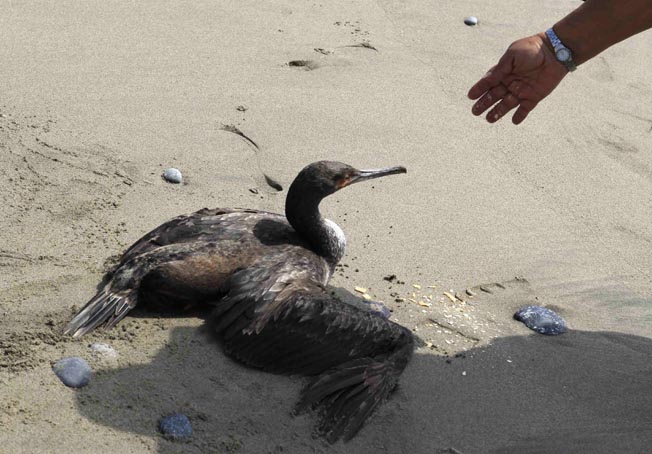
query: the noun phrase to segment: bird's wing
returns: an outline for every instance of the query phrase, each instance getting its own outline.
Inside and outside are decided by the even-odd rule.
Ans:
[[[234,269],[246,266],[249,256],[245,253],[241,253],[244,244],[236,239],[217,242],[205,242],[199,241],[176,243],[160,246],[134,256],[129,260],[117,267],[111,278],[97,294],[91,298],[67,326],[64,333],[80,337],[100,326],[107,328],[113,327],[132,309],[136,306],[143,295],[141,284],[149,279],[155,278],[147,287],[156,286],[155,292],[164,292],[172,287],[172,307],[185,301],[197,299],[199,303],[203,294],[219,293],[222,281]],[[161,281],[156,280],[162,273]]]
[[[265,257],[265,260],[237,271],[231,275],[223,287],[229,290],[227,295],[218,302],[212,316],[216,330],[226,338],[230,338],[232,334],[245,330],[258,332],[284,309],[289,301],[288,295],[295,291],[306,291],[314,287],[319,288],[328,279],[329,271],[328,265],[323,258],[307,250],[297,253],[284,249],[276,256]]]
[[[294,374],[315,375],[315,380],[305,388],[298,409],[318,407],[323,411],[319,431],[331,441],[351,438],[377,406],[390,394],[412,353],[413,341],[410,331],[373,313],[343,302],[308,275],[294,269],[294,275],[280,272],[276,268],[254,267],[233,274],[230,294],[217,305],[213,317],[216,331],[222,335],[226,352],[245,363],[269,371]]]
[[[246,364],[281,373],[312,375],[353,358],[390,351],[394,339],[402,335],[404,328],[372,312],[344,302],[309,275],[295,270],[288,273],[279,273],[278,268],[252,267],[234,273],[226,285],[230,290],[216,306],[211,318],[215,329],[223,338],[227,351]]]

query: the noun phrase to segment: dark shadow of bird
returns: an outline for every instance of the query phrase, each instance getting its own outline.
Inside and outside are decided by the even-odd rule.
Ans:
[[[321,416],[318,431],[331,442],[353,437],[369,416],[395,387],[412,354],[414,339],[409,330],[369,310],[345,302],[327,290],[325,286],[345,251],[346,239],[338,225],[320,215],[319,204],[323,198],[353,183],[406,172],[404,166],[362,171],[338,162],[321,161],[306,166],[294,180],[287,194],[285,215],[249,209],[206,209],[170,220],[144,236],[124,253],[106,284],[68,324],[65,333],[79,337],[98,327],[113,328],[136,304],[157,310],[182,310],[199,306],[213,307],[210,320],[227,353],[245,364],[276,373],[309,375],[315,378],[303,389],[296,411],[319,408]]]

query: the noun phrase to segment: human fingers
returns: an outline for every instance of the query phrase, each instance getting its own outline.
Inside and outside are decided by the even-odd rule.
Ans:
[[[498,86],[494,87],[489,90],[477,101],[475,103],[472,108],[472,113],[477,116],[482,114],[490,107],[500,100],[507,94],[508,90],[503,84],[499,84]]]
[[[536,107],[537,102],[531,88],[528,84],[523,84],[522,80],[514,80],[508,84],[508,91],[516,97],[519,103],[518,108],[512,117],[513,124],[517,125],[524,121],[530,111]]]
[[[478,98],[492,88],[499,85],[509,74],[511,71],[511,60],[506,54],[502,57],[497,65],[492,68],[477,82],[472,86],[467,95],[471,99],[473,100]]]
[[[501,118],[507,113],[514,108],[519,105],[519,99],[515,95],[511,93],[507,93],[499,103],[487,114],[486,118],[489,123],[493,123],[497,121]]]
[[[537,103],[529,101],[522,101],[512,118],[513,124],[518,125],[524,121],[532,110],[536,107]]]

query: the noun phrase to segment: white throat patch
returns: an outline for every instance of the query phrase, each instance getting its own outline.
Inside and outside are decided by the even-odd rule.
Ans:
[[[325,219],[324,221],[329,230],[329,241],[333,247],[334,250],[340,251],[340,256],[338,260],[344,255],[347,241],[345,235],[343,231],[336,223],[329,219]]]

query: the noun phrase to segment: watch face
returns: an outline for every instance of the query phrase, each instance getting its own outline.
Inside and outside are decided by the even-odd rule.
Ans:
[[[557,50],[556,51],[556,57],[559,61],[564,62],[569,61],[571,57],[570,51],[566,48],[562,48]]]

